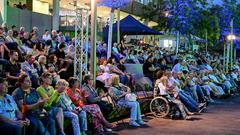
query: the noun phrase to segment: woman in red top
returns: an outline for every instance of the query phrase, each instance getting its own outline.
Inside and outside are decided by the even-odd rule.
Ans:
[[[67,93],[71,99],[73,103],[77,106],[82,108],[85,111],[91,114],[93,118],[92,121],[94,125],[94,131],[101,132],[103,128],[104,127],[107,131],[111,131],[111,128],[113,128],[113,125],[106,120],[101,111],[98,105],[96,104],[85,105],[84,103],[87,96],[87,94],[86,93],[81,91],[78,87],[78,82],[77,78],[72,77],[68,79],[69,85],[69,87],[67,89]]]

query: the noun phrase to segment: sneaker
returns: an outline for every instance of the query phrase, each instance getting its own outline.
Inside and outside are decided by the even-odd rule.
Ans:
[[[201,113],[205,108],[206,110],[206,106],[202,106],[201,108],[200,106],[198,113]]]
[[[192,112],[187,112],[187,114],[191,116],[192,115],[194,115],[194,113]]]
[[[136,122],[141,125],[145,125],[146,123],[144,121],[140,120]]]
[[[189,120],[193,117],[190,116],[187,116],[183,119],[188,120]]]
[[[136,127],[140,127],[140,125],[134,121],[130,121],[129,124],[130,125]]]
[[[104,128],[105,131],[108,132],[112,132],[112,129],[108,128]]]
[[[200,108],[206,105],[206,101],[205,103],[200,103],[198,107]]]

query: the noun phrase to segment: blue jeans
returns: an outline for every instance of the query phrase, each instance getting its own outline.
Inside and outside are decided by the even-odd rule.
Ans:
[[[204,96],[203,88],[202,90],[201,86],[197,85],[195,87],[199,98],[201,98],[201,100],[204,100],[205,94]]]
[[[30,134],[48,135],[56,135],[56,129],[55,120],[49,117],[44,118],[40,120],[38,117],[29,115],[29,116],[26,117],[30,120],[30,126],[29,128]]]
[[[18,125],[13,124],[11,123],[0,121],[0,130],[1,134],[6,135],[21,135],[22,131],[22,127],[21,127]]]
[[[135,102],[133,101],[129,102],[131,101],[127,101],[123,100],[125,101],[119,101],[118,104],[120,106],[126,106],[126,107],[131,109],[130,116],[130,121],[134,121],[138,120],[136,121],[140,121],[142,120],[141,115],[141,111],[139,102],[135,101]]]
[[[44,126],[42,127],[38,126],[40,125],[38,124],[42,122],[37,118],[33,116],[27,116],[27,117],[30,121],[30,126],[28,126],[27,131],[28,135],[29,133],[32,134],[38,134],[43,135],[43,132],[39,132],[41,131],[45,131],[45,127]],[[50,133],[46,134],[46,135],[50,135],[48,134]]]
[[[39,126],[40,127],[44,127],[44,125],[46,130],[47,128],[47,132],[48,131],[50,135],[56,135],[56,128],[55,119],[49,116],[50,117],[45,118],[40,120],[41,122]],[[45,135],[44,133],[43,135]]]
[[[82,131],[84,132],[88,130],[87,125],[87,113],[85,111],[81,111],[78,115],[80,119],[80,126]]]
[[[209,86],[213,87],[215,90],[218,90],[213,93],[216,95],[224,95],[225,93],[222,87],[219,86],[214,83],[211,82],[210,84],[209,82]]]
[[[201,86],[201,87],[203,91],[204,91],[206,95],[210,96],[210,92],[212,91],[211,87],[208,85],[205,85]]]
[[[191,88],[189,87],[187,87],[183,90],[186,91],[197,103],[199,99],[197,93],[196,87],[195,86]]]
[[[177,94],[179,94],[180,99],[185,106],[191,111],[198,111],[199,110],[198,105],[199,105],[191,96],[187,94],[182,91],[181,91]]]
[[[87,119],[86,112],[84,111],[82,111],[78,114],[76,114],[70,111],[64,111],[63,114],[64,112],[64,117],[69,118],[71,120],[73,128],[74,135],[81,135],[81,131],[85,131],[83,132],[87,131]]]

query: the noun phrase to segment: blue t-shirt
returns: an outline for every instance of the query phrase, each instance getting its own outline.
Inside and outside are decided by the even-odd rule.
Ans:
[[[0,99],[0,115],[10,119],[13,120],[17,120],[16,112],[19,111],[18,107],[12,96],[11,96],[7,94],[5,95],[3,100]]]
[[[18,87],[18,88],[14,90],[13,94],[12,94],[16,102],[18,102],[20,100],[24,100],[25,104],[27,105],[31,105],[37,103],[40,98],[40,97],[35,89],[31,89],[29,94],[25,94],[22,88]],[[34,109],[36,110],[30,110],[32,111],[27,113],[38,113],[41,111],[38,109]]]

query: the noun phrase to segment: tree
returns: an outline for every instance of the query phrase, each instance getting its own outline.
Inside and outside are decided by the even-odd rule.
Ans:
[[[222,0],[223,5],[214,5],[212,0],[210,2],[205,0],[156,0],[153,2],[148,4],[144,9],[144,13],[142,18],[152,21],[152,20],[157,21],[158,25],[154,28],[160,31],[178,31],[188,37],[191,45],[191,35],[195,35],[201,38],[205,39],[206,32],[208,36],[208,45],[213,46],[219,44],[221,44],[225,36],[230,33],[230,25],[231,19],[234,19],[234,34],[240,34],[240,4],[235,0]],[[168,16],[165,14],[168,13]]]
[[[220,22],[221,34],[221,41],[224,37],[225,36],[229,34],[231,30],[230,28],[230,24],[232,19],[234,20],[234,33],[236,34],[240,32],[240,13],[239,8],[240,10],[239,6],[240,6],[238,3],[237,5],[237,0],[223,0],[222,10],[221,11],[221,15],[219,15]]]
[[[178,31],[182,34],[188,37],[188,48],[189,50],[192,44],[191,35],[195,35],[196,24],[199,24],[200,19],[202,10],[207,6],[207,3],[201,0],[170,0],[171,5],[170,8],[171,13],[171,17],[169,18],[171,23],[170,24],[170,29],[173,30]]]
[[[207,33],[208,37],[208,45],[213,46],[215,44],[217,44],[220,36],[220,32],[219,21],[218,14],[220,13],[221,9],[221,7],[217,6],[213,6],[215,7],[212,7],[204,9],[201,11],[198,23],[194,24],[195,27],[194,30],[195,35],[201,38],[205,39]]]
[[[141,20],[152,21],[154,21],[158,23],[158,25],[153,28],[159,31],[167,31],[168,25],[168,18],[167,13],[168,15],[169,1],[167,0],[154,0],[153,2],[149,2],[148,5],[144,6],[143,9],[143,14],[141,16]]]

